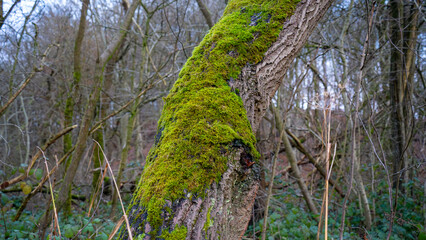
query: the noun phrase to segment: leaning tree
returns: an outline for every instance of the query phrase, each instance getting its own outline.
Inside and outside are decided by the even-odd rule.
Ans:
[[[332,0],[234,0],[229,2],[220,21],[212,28],[190,57],[181,71],[178,79],[167,97],[158,126],[155,142],[147,158],[145,168],[128,210],[128,227],[121,230],[119,239],[129,239],[129,229],[134,237],[145,239],[240,239],[245,232],[259,184],[259,167],[256,163],[260,153],[256,151],[254,134],[263,116],[287,69],[319,21],[331,4]]]

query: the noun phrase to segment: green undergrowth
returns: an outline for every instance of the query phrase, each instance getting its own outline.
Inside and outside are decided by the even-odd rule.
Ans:
[[[298,189],[289,188],[288,191],[278,194],[274,194],[274,201],[281,203],[278,205],[271,205],[269,213],[267,229],[266,235],[268,240],[285,239],[316,239],[318,228],[318,223],[313,215],[307,211]],[[346,211],[343,239],[365,239],[378,240],[387,239],[390,217],[389,197],[386,184],[381,183],[376,186],[376,191],[371,194],[369,199],[371,210],[373,198],[375,202],[374,216],[372,229],[366,230],[363,223],[364,217],[355,198],[348,205]],[[401,193],[399,194],[397,211],[392,228],[391,240],[426,240],[426,230],[423,225],[424,221],[424,209],[422,211],[424,195],[422,185],[417,182],[417,187],[412,183],[409,184],[414,196],[408,197]],[[341,206],[342,199],[332,193],[329,210],[328,225],[328,239],[339,239],[342,205]],[[248,239],[259,239],[263,223],[263,219],[259,219],[254,225],[250,224],[245,234]],[[324,227],[322,233],[319,238],[324,240]],[[322,197],[317,194],[316,199]],[[277,181],[277,185],[282,184],[281,182]]]
[[[68,218],[64,217],[61,212],[58,217],[61,236],[57,230],[55,234],[52,234],[52,229],[50,226],[46,232],[45,239],[59,239],[63,240],[70,239],[80,239],[107,240],[113,229],[116,223],[109,219],[110,205],[101,204],[94,216],[89,217],[85,211],[73,211]],[[33,239],[40,239],[38,225],[38,220],[44,211],[43,209],[24,210],[19,220],[15,221],[12,220],[16,214],[19,207],[22,204],[23,196],[9,195],[0,192],[0,205],[1,209],[0,224],[0,239],[22,240]],[[87,207],[87,202],[80,202],[81,208],[84,209]]]
[[[233,151],[233,143],[238,142],[239,146],[243,146],[249,155],[255,160],[260,156],[255,148],[255,139],[241,99],[237,94],[239,90],[231,88],[227,83],[238,77],[243,67],[248,64],[255,64],[261,61],[266,51],[276,39],[286,18],[293,13],[298,0],[249,1],[231,1],[226,9],[219,23],[215,25],[195,49],[183,68],[169,95],[164,99],[165,103],[158,126],[156,141],[148,156],[144,172],[141,177],[138,190],[135,194],[133,204],[138,204],[145,208],[148,214],[147,219],[154,229],[151,235],[155,233],[162,224],[162,220],[160,215],[166,200],[172,201],[186,197],[188,193],[192,196],[203,197],[206,188],[214,181],[219,181],[222,175],[227,169],[228,160],[225,156]]]

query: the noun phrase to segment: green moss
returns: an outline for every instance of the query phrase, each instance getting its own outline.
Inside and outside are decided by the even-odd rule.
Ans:
[[[141,235],[137,235],[134,239],[139,240],[143,240],[145,238],[146,234],[139,234]]]
[[[212,227],[214,222],[212,218],[211,217],[211,211],[214,204],[213,205],[209,207],[206,218],[206,221],[203,227],[203,229],[207,234],[207,230],[211,227]]]
[[[147,214],[148,212],[147,218],[148,222],[153,226],[161,226],[162,222],[161,216],[160,216],[162,208],[162,207],[164,204],[164,199],[160,198],[152,198],[151,201],[149,201],[147,209]],[[152,233],[150,234],[154,235],[157,231],[157,228],[154,228]]]
[[[173,231],[169,233],[169,232],[164,233],[159,237],[165,240],[185,240],[186,238],[187,232],[187,228],[183,226],[177,226]]]
[[[139,200],[134,202],[147,210],[147,220],[154,229],[151,234],[155,235],[163,221],[160,215],[164,212],[165,200],[173,201],[186,197],[185,193],[192,193],[201,198],[212,182],[219,181],[225,171],[229,160],[225,155],[233,151],[232,144],[236,141],[243,143],[248,153],[256,159],[260,156],[255,148],[255,139],[242,102],[241,98],[231,90],[227,82],[232,78],[237,78],[245,64],[255,64],[261,61],[266,51],[276,39],[281,29],[285,18],[293,12],[298,1],[292,0],[250,1],[248,0],[230,2],[220,22],[213,27],[193,53],[179,74],[179,78],[174,85],[168,96],[164,99],[165,103],[159,123],[156,141],[147,158],[147,162],[134,198]]]

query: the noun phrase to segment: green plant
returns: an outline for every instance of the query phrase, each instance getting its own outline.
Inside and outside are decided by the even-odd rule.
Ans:
[[[268,220],[267,239],[273,240],[278,239],[316,239],[318,224],[313,215],[305,210],[306,206],[301,203],[300,199],[293,188],[289,188],[286,192],[273,196],[282,205],[275,205],[271,206],[270,213]],[[384,183],[379,183],[376,187],[376,191],[370,194],[370,202],[374,198],[376,207],[376,216],[371,231],[366,231],[363,226],[363,217],[355,198],[348,206],[346,213],[344,239],[362,239],[360,236],[365,234],[368,239],[378,240],[387,238],[389,227],[390,214],[389,197],[387,193],[387,185]],[[398,198],[397,210],[394,221],[391,237],[392,240],[409,240],[426,239],[426,232],[422,225],[424,218],[422,210],[424,195],[423,189],[415,186],[421,186],[420,182],[416,179],[410,182],[413,195],[409,196],[399,193]],[[341,213],[340,205],[331,203],[328,222],[329,239],[339,239],[339,232]],[[248,226],[246,237],[253,237],[253,232],[259,235],[262,228],[263,219],[256,220],[254,232],[252,224]],[[320,239],[324,239],[323,235]]]
[[[60,237],[49,234],[46,239],[83,239],[107,240],[115,225],[115,222],[109,219],[107,214],[110,212],[110,206],[106,204],[101,204],[99,209],[94,216],[88,217],[86,212],[77,210],[73,211],[70,217],[66,218],[61,214],[59,214],[59,224],[61,231],[61,238]],[[0,192],[0,200],[2,213],[2,217],[0,219],[0,239],[39,239],[37,223],[43,212],[39,210],[29,211],[30,210],[25,210],[18,221],[14,221],[12,220],[16,213],[19,206],[22,201],[22,196],[10,195],[10,196]]]

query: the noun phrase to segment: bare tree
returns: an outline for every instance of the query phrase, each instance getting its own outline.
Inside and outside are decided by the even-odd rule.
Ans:
[[[76,173],[83,154],[86,148],[86,142],[89,135],[89,131],[95,110],[96,104],[100,95],[100,87],[103,77],[103,71],[106,65],[123,41],[132,22],[132,18],[135,11],[139,4],[138,1],[133,1],[121,26],[124,30],[117,33],[113,39],[99,57],[96,69],[96,76],[97,78],[90,97],[89,98],[82,121],[80,125],[80,129],[77,140],[75,149],[71,159],[71,162],[64,176],[64,183],[61,188],[57,202],[58,210],[60,210],[64,207],[71,189],[73,180]],[[43,221],[42,228],[47,228],[47,221]]]

